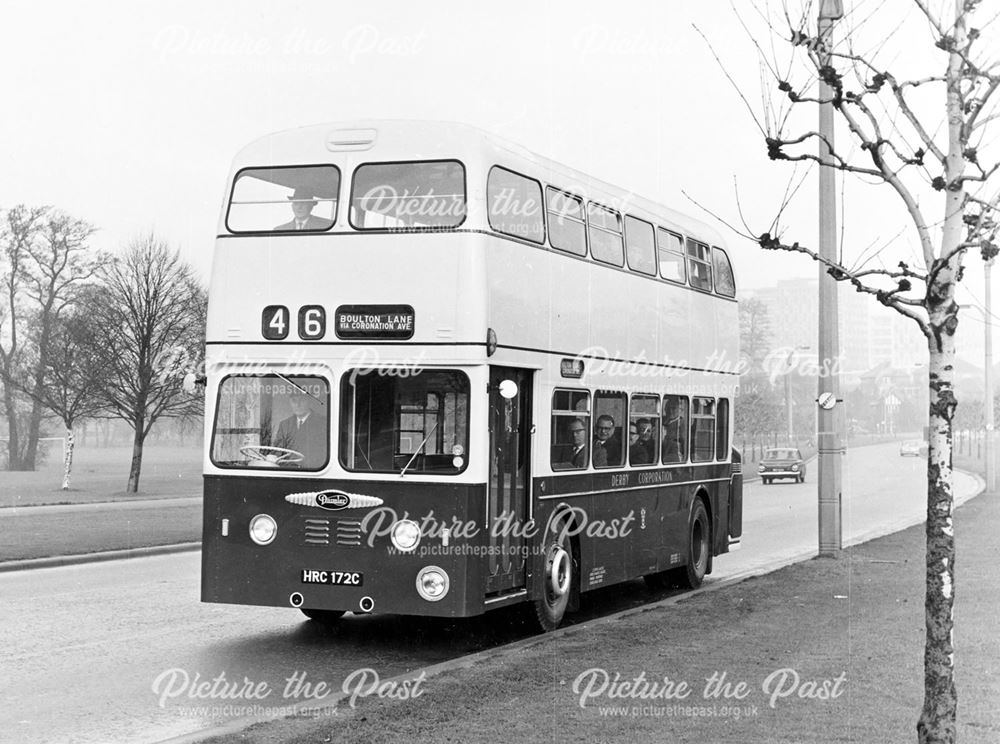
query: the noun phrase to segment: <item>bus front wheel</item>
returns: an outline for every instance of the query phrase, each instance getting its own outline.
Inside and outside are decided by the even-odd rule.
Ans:
[[[544,584],[542,598],[535,601],[534,606],[536,617],[543,631],[548,632],[556,629],[561,623],[569,605],[575,576],[576,564],[570,539],[562,532],[547,546],[545,555]]]

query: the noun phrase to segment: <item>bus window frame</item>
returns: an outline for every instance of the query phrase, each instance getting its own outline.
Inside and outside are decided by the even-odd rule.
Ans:
[[[221,470],[241,472],[268,473],[306,473],[314,475],[327,469],[332,461],[333,437],[331,432],[333,423],[332,398],[333,383],[325,376],[317,374],[287,374],[274,372],[252,373],[235,371],[224,375],[220,380],[216,390],[216,397],[209,449],[209,459],[213,466]],[[327,410],[326,425],[326,459],[320,467],[314,469],[273,467],[269,466],[259,467],[227,465],[220,465],[214,458],[216,437],[218,432],[217,424],[222,392],[225,381],[233,377],[248,378],[263,378],[272,377],[279,382],[283,377],[290,378],[293,382],[303,378],[320,380],[327,386],[324,404]]]
[[[711,245],[713,276],[713,284],[716,294],[724,298],[733,299],[736,297],[736,288],[735,273],[732,267],[732,263],[727,253],[723,248]],[[732,281],[733,290],[731,294],[720,290],[718,281],[719,273],[716,263],[716,256],[721,256],[728,269],[728,274]]]
[[[553,473],[578,472],[586,471],[592,466],[592,451],[593,447],[592,438],[593,394],[590,388],[558,386],[553,388],[549,411],[550,427],[549,454],[549,468]],[[554,449],[557,445],[554,439],[556,428],[552,426],[554,419],[558,416],[571,417],[583,419],[585,428],[586,440],[585,449],[587,457],[587,461],[583,467],[556,468],[553,459]],[[587,410],[583,411],[560,409],[555,409],[555,397],[561,393],[581,393],[586,396]],[[572,445],[571,440],[564,445]]]
[[[343,192],[344,176],[342,169],[334,163],[310,163],[306,164],[265,166],[249,166],[239,169],[233,177],[226,207],[226,216],[224,222],[227,231],[233,235],[285,235],[293,233],[303,236],[329,233],[336,226],[339,218]],[[337,187],[337,197],[330,227],[320,230],[306,230],[302,231],[288,230],[234,230],[230,225],[230,218],[236,186],[243,174],[248,171],[305,169],[310,168],[332,167],[336,171],[338,180]]]
[[[369,368],[358,367],[347,369],[340,377],[338,389],[337,419],[336,424],[338,436],[337,447],[337,463],[344,472],[352,475],[369,474],[382,476],[391,475],[400,476],[400,471],[396,469],[366,469],[349,465],[345,458],[344,407],[348,404],[347,389],[352,388],[351,378],[357,379],[359,370],[367,370],[371,372]],[[449,471],[411,469],[407,471],[408,475],[452,478],[464,474],[470,465],[470,452],[473,436],[473,411],[474,401],[472,377],[466,368],[450,367],[427,367],[422,371],[435,372],[458,373],[464,378],[467,398],[466,423],[466,435],[462,455],[456,455],[463,459],[462,467]],[[399,435],[404,431],[414,431],[395,427],[395,423],[402,421],[402,411],[394,409],[393,444],[392,457],[410,455],[415,453],[396,453],[395,449],[399,442]],[[357,420],[351,417],[352,430],[345,433],[352,438],[356,431]],[[405,381],[411,377],[394,376],[393,379]],[[448,453],[437,453],[444,456]]]
[[[633,447],[630,441],[624,443],[628,450],[626,461],[629,467],[654,467],[660,464],[660,453],[662,437],[661,433],[662,423],[662,401],[660,395],[655,393],[638,393],[633,393],[629,396],[628,421],[629,427],[641,418],[652,418],[656,420],[653,426],[653,441],[656,448],[653,459],[647,463],[639,463],[633,462]],[[646,400],[647,398],[655,401],[656,414],[651,414],[635,411],[635,404],[637,400]]]
[[[646,276],[654,278],[657,276],[659,267],[658,254],[658,248],[656,238],[656,226],[651,222],[627,213],[623,217],[624,240],[626,263],[630,271]],[[641,269],[633,267],[632,263],[629,259],[629,220],[633,220],[649,227],[652,234],[652,252],[653,266],[651,272],[642,271]]]
[[[595,262],[621,269],[625,267],[625,241],[623,216],[621,212],[598,202],[587,200],[585,212],[587,241],[589,245],[591,259]],[[616,263],[597,257],[594,253],[590,230],[597,231],[618,237],[620,248],[620,262]],[[592,223],[590,215],[592,207],[598,210],[608,212],[615,216],[619,227],[617,232]]]
[[[656,227],[657,271],[657,276],[662,279],[675,285],[682,286],[690,286],[688,283],[688,276],[687,257],[683,250],[686,238],[683,234],[674,231],[657,225]],[[680,240],[681,251],[677,251],[666,245],[662,250],[668,253],[676,255],[680,259],[679,262],[683,275],[680,279],[671,278],[663,274],[660,259],[659,260],[661,248],[659,235],[661,231]]]
[[[547,183],[544,187],[545,209],[545,215],[547,230],[548,246],[552,249],[567,255],[585,259],[590,255],[589,246],[589,239],[586,216],[586,201],[583,197]],[[581,218],[563,215],[562,219],[577,222],[583,227],[583,252],[581,253],[558,246],[553,243],[551,238],[552,232],[550,228],[551,222],[548,196],[550,191],[575,201],[580,205]]]
[[[687,465],[690,461],[691,444],[690,440],[691,432],[691,396],[683,394],[664,393],[661,400],[660,463],[666,466]],[[668,399],[675,399],[681,402],[683,414],[682,422],[683,426],[680,431],[683,435],[683,449],[677,453],[681,459],[667,461],[664,455],[664,447],[668,422],[664,421],[668,407]]]
[[[627,391],[598,388],[593,391],[591,408],[592,414],[590,449],[591,465],[597,470],[621,469],[629,466],[628,439],[628,426],[630,407],[630,397]],[[608,416],[614,421],[614,417],[606,413],[597,413],[599,397],[606,399],[620,401],[623,412],[621,419],[615,422],[613,437],[617,434],[618,442],[620,449],[618,462],[613,464],[597,465],[594,461],[594,455],[595,447],[594,442],[597,438],[598,422],[601,417]]]
[[[715,460],[722,461],[728,459],[731,448],[730,442],[732,433],[730,430],[730,402],[728,398],[722,397],[716,398],[715,439]],[[725,439],[720,441],[720,435],[725,432]],[[725,415],[723,415],[723,407],[725,410]]]
[[[548,237],[546,214],[545,191],[546,186],[539,180],[514,170],[498,164],[493,164],[487,173],[486,186],[486,209],[488,225],[492,231],[504,236],[526,241],[535,245],[546,246]],[[513,175],[518,176],[537,185],[539,189],[540,203],[539,209],[541,214],[542,232],[541,239],[537,241],[527,237],[506,232],[494,226],[492,219],[492,211],[489,204],[489,183],[494,170],[501,170]]]
[[[711,294],[714,290],[714,267],[712,253],[712,248],[709,244],[692,237],[686,236],[684,244],[685,251],[684,255],[687,263],[688,286],[697,291]],[[690,263],[703,265],[708,267],[708,287],[699,286],[692,281],[693,274]],[[700,249],[704,249],[707,253],[707,260],[699,257],[698,253],[692,253],[692,249]]]
[[[449,232],[458,229],[464,225],[468,218],[469,212],[468,185],[468,170],[464,162],[457,158],[439,158],[435,159],[398,160],[386,161],[368,161],[360,163],[353,169],[347,191],[347,223],[356,232],[369,233]],[[462,168],[462,177],[464,214],[461,221],[456,224],[444,227],[440,226],[400,227],[359,227],[355,225],[352,216],[353,190],[358,171],[362,168],[373,165],[399,165],[430,164],[435,163],[456,163]]]
[[[714,396],[698,395],[691,395],[690,400],[690,414],[689,459],[692,464],[710,463],[717,460],[715,449],[716,445],[718,409],[717,400]],[[710,457],[706,458],[696,457],[697,450],[696,421],[712,421],[712,427],[709,438],[711,449]],[[709,401],[712,408],[712,416],[695,413],[695,401]]]

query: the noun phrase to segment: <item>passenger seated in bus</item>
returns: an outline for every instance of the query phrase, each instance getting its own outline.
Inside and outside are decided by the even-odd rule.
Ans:
[[[605,414],[598,417],[595,426],[595,435],[593,445],[593,461],[595,467],[621,466],[622,462],[622,445],[615,432],[615,423],[612,416]]]
[[[290,201],[294,217],[291,221],[274,227],[274,231],[321,230],[325,230],[332,226],[332,221],[327,219],[315,216],[311,214],[317,203],[312,190],[301,186],[296,188],[292,196],[288,197]]]
[[[274,446],[300,453],[304,457],[300,463],[289,461],[281,464],[288,467],[297,467],[305,469],[314,469],[322,466],[326,458],[326,427],[322,416],[315,413],[312,408],[314,400],[307,394],[296,391],[290,396],[289,403],[292,414],[281,421],[272,442]]]
[[[554,445],[552,455],[553,470],[580,468],[586,467],[588,459],[587,446],[587,427],[583,419],[577,418],[571,420],[568,430],[572,439],[571,443]]]
[[[631,426],[638,428],[635,439],[630,446],[630,464],[635,465],[653,464],[656,460],[656,443],[652,433],[653,425],[649,418],[641,418]]]

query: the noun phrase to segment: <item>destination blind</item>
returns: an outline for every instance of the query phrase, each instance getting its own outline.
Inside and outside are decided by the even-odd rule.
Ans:
[[[408,305],[346,305],[336,308],[336,334],[341,339],[370,339],[374,338],[391,339],[409,339],[414,335],[415,315],[413,308]]]

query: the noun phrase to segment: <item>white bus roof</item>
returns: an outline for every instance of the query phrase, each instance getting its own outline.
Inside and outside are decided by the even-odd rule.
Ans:
[[[477,163],[485,169],[498,164],[627,213],[672,227],[686,234],[717,246],[726,245],[720,233],[702,221],[536,153],[496,135],[466,124],[445,122],[409,120],[360,120],[312,125],[269,134],[247,145],[235,156],[230,181],[242,168],[274,165],[337,162],[350,165],[373,161],[382,162],[455,158],[470,166]]]

